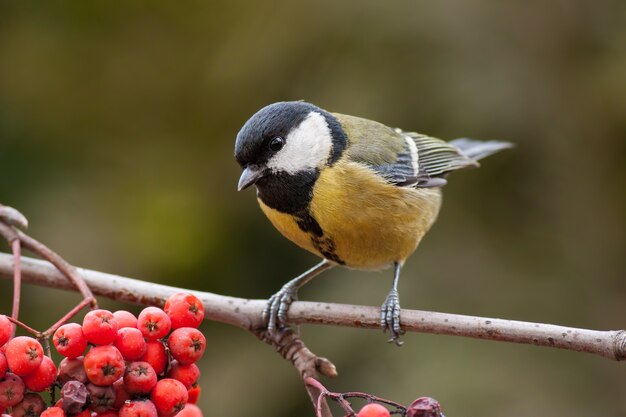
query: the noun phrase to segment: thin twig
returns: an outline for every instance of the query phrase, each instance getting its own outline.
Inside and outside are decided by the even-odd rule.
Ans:
[[[18,320],[11,317],[7,317],[9,321],[11,321],[14,325],[22,328],[33,335],[34,337],[38,339],[42,337],[42,333],[37,330],[32,328],[24,323],[23,323]]]
[[[13,301],[11,317],[13,320],[18,321],[19,317],[19,310],[21,286],[21,270],[20,266],[21,254],[21,244],[17,232],[13,226],[9,224],[5,224],[1,220],[0,222],[0,236],[4,237],[10,245],[13,255]],[[18,211],[9,207],[0,205],[0,219],[8,223],[9,219],[14,220],[16,213],[20,214]],[[15,336],[16,326],[14,325],[11,330],[11,337]]]
[[[348,392],[340,393],[330,392],[321,382],[316,379],[308,376],[304,381],[305,385],[314,389],[318,393],[317,406],[316,410],[319,416],[321,416],[321,409],[320,405],[322,399],[330,399],[336,402],[347,413],[347,416],[353,416],[356,414],[347,398],[358,398],[366,400],[369,403],[378,403],[385,404],[395,409],[392,414],[406,415],[406,407],[396,402],[367,393],[361,392]]]
[[[60,319],[41,335],[46,338],[52,336],[56,331],[60,327],[81,311],[85,307],[91,303],[91,299],[85,298],[77,305]]]
[[[14,239],[11,243],[12,250],[13,254],[14,270],[13,289],[13,295],[12,318],[18,321],[19,317],[19,312],[21,293],[21,268],[20,264],[21,258],[21,243],[19,239]]]
[[[403,309],[401,325],[406,331],[450,335],[537,345],[590,353],[617,361],[626,359],[626,330],[601,331],[575,328],[546,324]],[[379,329],[379,309],[375,307],[298,301],[292,304],[287,317],[292,324],[319,324],[374,329]],[[117,300],[146,305],[162,305],[166,297],[182,289],[132,279],[85,269],[78,269],[94,293]],[[206,292],[192,291],[204,302],[206,319],[223,322],[256,332],[264,327],[262,315],[266,300],[253,300],[224,296]],[[24,257],[22,261],[22,272],[24,281],[55,288],[73,289],[72,285],[53,267],[45,262]],[[10,255],[0,253],[0,276],[7,278],[12,276],[12,259]]]
[[[97,302],[91,291],[82,278],[77,272],[75,267],[71,265],[60,256],[42,243],[18,230],[17,233],[24,247],[36,253],[51,263],[69,279],[83,296],[83,298],[89,300],[93,308],[97,308]]]

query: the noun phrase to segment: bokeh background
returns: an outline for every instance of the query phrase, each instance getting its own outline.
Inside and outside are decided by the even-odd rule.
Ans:
[[[328,1],[198,1],[0,2],[0,202],[20,209],[31,221],[30,232],[77,265],[157,282],[242,297],[267,298],[286,281],[317,261],[281,237],[261,214],[252,191],[235,192],[240,171],[232,156],[235,135],[246,119],[261,106],[278,100],[305,99],[329,110],[368,117],[384,123],[449,139],[462,136],[513,141],[518,147],[488,159],[481,168],[452,175],[438,222],[408,263],[401,282],[401,300],[404,307],[604,329],[626,328],[625,231],[626,197],[626,4],[623,0],[488,1]],[[335,361],[341,375],[327,386],[336,391],[361,390],[406,403],[423,394],[438,398],[448,416],[626,416],[626,369],[623,364],[584,354],[442,336],[410,334],[400,349],[384,343],[386,337],[374,331],[309,326],[301,329],[312,350]],[[300,416],[313,414],[293,367],[245,332],[217,323],[204,324],[210,345],[202,362],[202,406],[207,416]],[[332,270],[300,292],[303,299],[379,305],[391,284],[391,273]],[[42,329],[79,299],[72,294],[25,286],[22,317]],[[2,280],[0,309],[9,310],[10,284]],[[104,301],[110,309],[121,305]]]

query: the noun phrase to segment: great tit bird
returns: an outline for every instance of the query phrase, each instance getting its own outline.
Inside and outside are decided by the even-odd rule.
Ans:
[[[509,147],[510,143],[495,141],[484,142],[463,138],[448,142],[421,134],[394,129],[372,120],[330,112],[303,101],[272,103],[257,112],[245,123],[236,138],[235,159],[243,169],[238,185],[238,191],[256,185],[259,205],[274,227],[294,243],[323,259],[319,264],[285,284],[269,301],[264,311],[269,331],[285,326],[289,306],[297,297],[298,289],[323,271],[339,265],[355,269],[376,270],[394,266],[393,286],[381,307],[380,323],[384,330],[390,330],[391,340],[400,345],[399,338],[401,334],[398,284],[401,268],[435,220],[441,206],[441,187],[447,183],[446,174],[459,169],[479,166],[477,160]]]

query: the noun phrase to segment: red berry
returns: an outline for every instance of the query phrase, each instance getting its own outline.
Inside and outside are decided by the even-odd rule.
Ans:
[[[46,405],[44,401],[39,394],[33,393],[26,393],[23,400],[18,404],[12,408],[12,417],[32,417],[39,416],[43,412],[46,407]]]
[[[40,366],[33,372],[22,377],[24,384],[30,391],[41,392],[45,390],[53,384],[56,378],[56,374],[57,370],[55,365],[51,358],[44,356]]]
[[[118,330],[116,339],[113,345],[118,348],[125,360],[132,361],[138,360],[145,352],[146,348],[146,343],[142,334],[141,331],[136,328],[125,327]]]
[[[157,410],[153,402],[149,400],[138,400],[125,403],[119,410],[119,417],[157,417],[158,415]]]
[[[159,381],[151,392],[151,398],[156,407],[160,417],[171,417],[173,416],[183,409],[188,399],[188,395],[187,390],[181,382],[170,378],[166,378]]]
[[[113,410],[107,410],[107,411],[100,413],[92,414],[92,417],[118,417],[118,412]],[[115,409],[120,408],[118,407],[114,407]]]
[[[62,408],[54,406],[55,407],[50,407],[43,411],[40,417],[65,417],[65,414]]]
[[[115,400],[113,406],[114,409],[118,409],[123,406],[125,402],[131,399],[131,395],[126,391],[123,378],[119,378],[112,386],[115,394]]]
[[[82,356],[77,358],[65,358],[60,362],[58,371],[57,376],[58,381],[61,385],[65,384],[69,381],[74,380],[85,384],[88,380],[84,366],[84,359]]]
[[[197,329],[185,327],[174,330],[168,339],[168,347],[169,345],[171,355],[181,364],[187,364],[195,362],[201,358],[204,352],[206,345],[206,340],[203,334]]]
[[[70,417],[91,417],[92,413],[93,412],[89,409],[86,409],[76,414],[74,414]]]
[[[366,405],[358,412],[357,417],[390,417],[390,413],[384,406],[375,403],[371,403]]]
[[[157,382],[157,375],[151,365],[146,362],[131,362],[126,368],[124,376],[124,383],[126,391],[131,394],[148,394],[153,389]]]
[[[4,378],[0,382],[0,408],[6,408],[14,406],[23,400],[24,396],[25,386],[21,378],[13,373],[7,372]]]
[[[0,315],[0,347],[4,345],[8,342],[12,335],[13,331],[13,323],[4,315]]]
[[[87,313],[83,321],[83,333],[87,340],[89,342],[96,345],[105,345],[113,343],[117,334],[118,326],[117,321],[110,311],[101,309],[99,310],[93,310]]]
[[[88,378],[93,384],[101,386],[107,386],[112,384],[124,374],[124,360],[118,349],[110,345],[92,347],[84,359],[84,367]]]
[[[167,377],[175,379],[181,382],[189,390],[192,386],[196,384],[200,376],[200,371],[197,365],[193,363],[185,365],[178,363],[178,361],[173,361],[169,370],[167,374]]]
[[[6,355],[5,357],[4,353],[0,352],[0,380],[3,378],[6,373],[8,369],[8,363],[7,365]]]
[[[199,385],[194,385],[188,392],[188,403],[197,404],[198,401],[201,393],[201,389]]]
[[[187,403],[183,409],[177,415],[177,417],[203,417],[203,415],[199,407],[194,404],[188,403]]]
[[[5,353],[8,364],[8,368],[15,374],[21,376],[26,375],[36,370],[42,362],[43,354],[43,350],[41,344],[36,340],[30,337],[24,336],[20,336],[12,339],[6,344],[6,351]]]
[[[169,332],[171,328],[171,323],[170,319],[164,311],[156,307],[147,307],[138,315],[138,320],[137,327],[148,340],[156,340],[165,337]]]
[[[167,364],[168,358],[166,350],[162,342],[158,341],[146,341],[146,351],[139,361],[148,362],[152,366],[158,376],[165,370]]]
[[[171,320],[172,329],[177,329],[183,327],[190,327],[197,328],[204,318],[204,307],[199,298],[192,294],[186,293],[176,293],[169,297],[165,303],[164,310]]]
[[[137,318],[131,313],[127,311],[123,310],[120,310],[113,312],[113,315],[117,321],[118,325],[118,330],[124,328],[128,327],[133,328],[137,328]]]
[[[87,384],[86,387],[89,394],[89,407],[92,411],[99,412],[103,412],[107,410],[112,408],[115,401],[115,394],[114,390],[112,386],[102,387],[104,386],[97,386],[93,384]]]
[[[58,328],[53,337],[53,343],[59,353],[65,357],[74,358],[82,355],[87,347],[87,340],[84,335],[81,326],[76,323],[69,323]]]

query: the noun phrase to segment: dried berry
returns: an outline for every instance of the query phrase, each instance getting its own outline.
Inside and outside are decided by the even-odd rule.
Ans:
[[[420,397],[411,403],[406,412],[407,417],[438,417],[442,416],[440,404],[432,398],[428,397]]]
[[[69,414],[73,414],[78,413],[85,408],[88,398],[88,391],[86,387],[83,383],[76,381],[69,381],[63,385],[61,392],[62,403],[62,407],[65,412]]]

